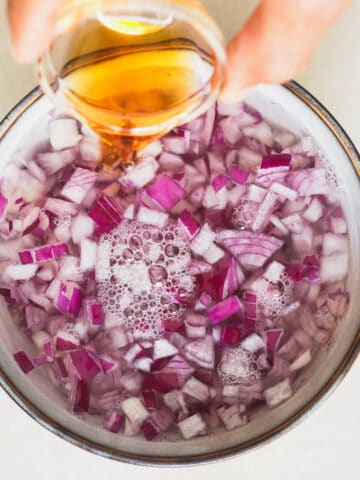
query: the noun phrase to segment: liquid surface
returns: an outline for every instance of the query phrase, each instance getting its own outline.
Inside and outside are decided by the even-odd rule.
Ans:
[[[0,293],[7,302],[10,314],[0,321],[14,320],[14,358],[23,372],[36,379],[35,367],[48,377],[73,413],[89,415],[111,432],[129,436],[140,434],[148,440],[179,440],[240,428],[257,417],[259,407],[272,409],[291,399],[313,375],[322,381],[320,359],[326,361],[334,343],[342,340],[343,319],[351,300],[347,291],[350,250],[347,224],[342,207],[342,193],[330,164],[310,137],[302,137],[267,123],[260,113],[243,104],[228,106],[219,104],[204,115],[172,131],[152,146],[156,153],[117,179],[98,171],[84,148],[94,140],[81,135],[76,120],[53,117],[49,120],[50,142],[27,146],[27,162],[22,148],[4,171],[0,191]],[[72,133],[66,149],[55,133],[64,129]],[[24,335],[24,350],[19,350],[18,338]],[[180,143],[183,154],[175,153]]]

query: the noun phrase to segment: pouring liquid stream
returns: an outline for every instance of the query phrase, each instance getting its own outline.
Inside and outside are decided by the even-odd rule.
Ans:
[[[100,137],[102,141],[101,167],[106,171],[117,173],[136,162],[136,153],[155,139],[163,135],[180,123],[184,123],[209,93],[209,85],[215,70],[215,63],[211,55],[201,45],[201,39],[189,31],[189,27],[177,20],[165,25],[156,25],[137,20],[107,21],[96,19],[89,19],[79,29],[66,37],[66,45],[55,43],[52,49],[60,51],[65,60],[61,66],[57,81],[59,89],[78,116],[88,124]]]

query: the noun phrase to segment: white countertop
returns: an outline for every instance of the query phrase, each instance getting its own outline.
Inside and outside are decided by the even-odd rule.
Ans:
[[[156,469],[119,464],[93,455],[75,447],[49,433],[24,413],[0,389],[0,477],[15,480],[25,478],[29,480],[70,480],[82,478],[88,480],[111,479],[118,475],[125,479],[127,474],[150,480],[188,479],[194,474],[200,479],[214,480],[220,477],[227,478],[282,480],[314,479],[337,480],[341,478],[351,480],[359,477],[360,463],[358,448],[360,437],[360,363],[358,360],[338,389],[303,422],[294,429],[264,447],[242,456],[213,465],[178,469]],[[330,110],[350,135],[360,149],[360,92],[359,88],[360,68],[360,0],[355,0],[352,8],[327,35],[307,70],[298,80]],[[16,65],[8,53],[8,44],[3,1],[0,8],[0,117],[4,114],[35,85],[33,67]],[[252,0],[206,0],[229,38],[256,2]]]

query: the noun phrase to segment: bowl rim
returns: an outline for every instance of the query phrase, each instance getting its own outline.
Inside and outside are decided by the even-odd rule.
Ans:
[[[131,453],[102,445],[73,432],[52,419],[31,402],[25,396],[15,385],[0,367],[0,386],[21,409],[45,428],[64,440],[85,450],[103,457],[127,463],[145,466],[185,466],[209,463],[228,458],[254,449],[264,445],[293,428],[302,421],[332,393],[344,378],[349,371],[360,351],[360,328],[359,328],[349,349],[342,359],[338,367],[323,387],[313,395],[311,399],[296,412],[271,430],[252,439],[235,446],[197,455],[177,456],[154,456]],[[291,81],[283,85],[283,86],[306,104],[325,124],[339,142],[347,155],[360,180],[360,154],[348,135],[335,118],[319,101],[297,82]],[[21,115],[43,95],[40,87],[36,87],[13,107],[0,123],[0,142]]]

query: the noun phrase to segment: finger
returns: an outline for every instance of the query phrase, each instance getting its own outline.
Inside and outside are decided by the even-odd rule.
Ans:
[[[65,0],[8,0],[8,14],[12,38],[12,52],[17,59],[22,62],[29,62],[34,60],[48,45],[51,39],[54,25],[56,12],[59,6]]]
[[[239,34],[229,43],[228,50],[227,77],[221,97],[223,101],[241,100],[245,94],[243,90],[259,83],[282,83],[296,76],[307,64],[314,49],[319,42],[326,30],[335,20],[350,4],[351,0],[263,0],[255,10]]]

